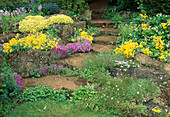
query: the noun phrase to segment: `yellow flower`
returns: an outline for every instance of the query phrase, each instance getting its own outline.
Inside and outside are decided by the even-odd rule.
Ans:
[[[152,52],[148,50],[150,49],[148,48],[144,49],[142,49],[142,51],[143,53],[148,55],[149,57],[149,54],[152,54]]]
[[[167,28],[166,23],[161,23],[162,26],[165,31]]]
[[[83,29],[79,29],[79,32],[83,31],[81,30]]]

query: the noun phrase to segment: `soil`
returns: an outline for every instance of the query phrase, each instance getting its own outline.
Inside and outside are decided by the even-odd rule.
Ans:
[[[44,76],[39,78],[27,78],[23,79],[23,82],[26,87],[30,88],[35,87],[40,85],[43,86],[48,86],[56,90],[64,89],[73,90],[77,88],[81,85],[84,86],[87,84],[87,80],[83,78],[73,77],[68,77],[60,75],[46,75],[48,76]]]

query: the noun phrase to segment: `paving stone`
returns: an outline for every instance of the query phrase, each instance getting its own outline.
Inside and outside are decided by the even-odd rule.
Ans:
[[[107,32],[111,33],[118,34],[120,29],[111,28],[103,27],[105,28],[101,27],[100,26],[99,31],[102,33],[107,34]]]
[[[102,36],[94,37],[94,38],[96,42],[96,43],[101,44],[101,43],[104,44],[110,45],[110,41],[111,42],[117,43],[116,42],[118,36],[106,35],[100,35]]]
[[[99,53],[106,53],[111,51],[117,47],[114,45],[103,45],[94,43],[92,46],[93,51]]]

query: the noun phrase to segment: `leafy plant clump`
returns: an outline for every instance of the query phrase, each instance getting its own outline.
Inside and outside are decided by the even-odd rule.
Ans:
[[[34,102],[32,101],[45,100],[50,99],[54,100],[58,102],[63,102],[67,101],[67,100],[69,96],[69,93],[68,95],[67,90],[63,90],[57,91],[47,86],[43,87],[41,86],[42,85],[38,86],[34,88],[29,89],[25,89],[24,88],[23,93],[21,97],[23,97],[23,101],[30,101]]]

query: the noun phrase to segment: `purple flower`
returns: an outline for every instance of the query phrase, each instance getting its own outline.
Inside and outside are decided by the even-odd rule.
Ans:
[[[14,108],[11,109],[14,110]]]

